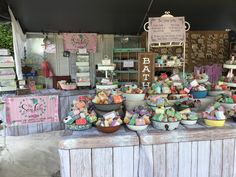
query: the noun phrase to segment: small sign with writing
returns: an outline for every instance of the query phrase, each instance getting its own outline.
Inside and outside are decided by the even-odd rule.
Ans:
[[[150,18],[149,19],[149,27],[148,38],[149,44],[154,43],[160,43],[179,42],[185,42],[185,18],[183,17],[152,17]]]
[[[138,73],[139,83],[144,87],[148,87],[153,82],[155,73],[155,60],[154,53],[139,53],[138,56],[139,60],[137,61],[139,62]]]
[[[134,67],[134,61],[132,60],[127,60],[123,61],[123,67],[127,68],[132,67]]]

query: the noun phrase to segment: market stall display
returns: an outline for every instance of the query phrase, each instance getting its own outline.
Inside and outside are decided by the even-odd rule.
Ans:
[[[225,110],[223,106],[220,106],[222,105],[218,102],[216,102],[212,105],[208,106],[204,112],[202,114],[203,119],[204,117],[204,121],[207,126],[211,126],[218,127],[224,126],[226,118],[225,114]]]
[[[195,100],[190,98],[184,98],[182,99],[178,100],[180,101],[175,102],[174,106],[176,110],[180,111],[184,110],[188,108],[192,110],[190,111],[196,111],[196,113],[199,109],[201,105],[201,101],[199,99]]]
[[[229,87],[235,88],[236,86],[236,77],[235,77],[233,72],[236,68],[235,56],[232,56],[231,60],[226,61],[226,62],[223,66],[223,68],[229,69],[227,76],[223,76],[220,78],[220,82],[221,81]]]
[[[151,115],[152,117],[153,112],[152,110],[146,107],[142,106],[137,106],[139,107],[136,107],[132,110],[126,111],[125,118],[124,117],[124,122],[129,129],[134,131],[138,131],[146,129],[151,122],[150,121]]]
[[[215,98],[217,102],[218,101],[226,110],[233,109],[236,105],[236,100],[233,99],[234,97],[228,94],[221,94],[219,95]]]
[[[108,56],[104,56],[106,57],[102,60],[102,64],[97,64],[97,70],[101,72],[105,72],[105,77],[103,77],[99,80],[98,81],[96,85],[96,89],[104,90],[105,89],[114,89],[118,88],[118,83],[116,83],[113,79],[113,73],[116,67],[116,64],[112,63],[111,64],[111,59],[108,58]]]
[[[58,81],[58,88],[59,88],[63,90],[75,90],[77,87],[76,83],[69,83],[65,81],[67,80],[60,80],[62,81]]]
[[[125,102],[124,102],[126,110],[131,110],[138,106],[146,104],[145,103],[144,98],[145,100],[145,95],[146,95],[143,89],[137,87],[139,86],[135,85],[128,85],[130,86],[122,87],[121,86],[121,91],[123,92],[122,96],[125,98]]]
[[[211,96],[215,97],[216,96],[220,94],[222,94],[227,93],[228,89],[227,85],[225,84],[213,84],[208,86],[207,87],[208,91],[208,95]]]
[[[154,128],[169,131],[167,130],[172,130],[176,129],[179,125],[179,124],[182,119],[182,115],[173,108],[169,107],[159,107],[161,108],[156,108],[155,113],[151,120]]]
[[[196,80],[199,84],[202,84],[207,82],[209,78],[207,74],[205,73],[192,73],[188,75],[187,76],[187,80],[190,81]]]
[[[207,90],[204,85],[197,85],[199,86],[192,87],[190,93],[191,95],[192,93],[193,98],[197,99],[204,98],[207,96]]]
[[[187,108],[188,109],[185,109],[179,112],[183,115],[182,116],[181,124],[186,125],[195,125],[197,122],[198,118],[198,114],[196,112],[192,112],[191,109]]]
[[[102,118],[98,118],[98,121],[96,123],[96,128],[100,131],[106,133],[112,133],[120,129],[121,126],[123,122],[121,119],[121,117],[114,111],[110,112],[109,112],[105,114],[104,114]]]
[[[76,131],[76,130],[81,131],[79,130],[84,130],[88,129],[92,127],[92,123],[96,121],[97,119],[95,111],[89,110],[89,98],[84,96],[80,96],[75,100],[73,102],[73,106],[71,111],[69,112],[67,117],[63,119],[63,121],[68,129]]]

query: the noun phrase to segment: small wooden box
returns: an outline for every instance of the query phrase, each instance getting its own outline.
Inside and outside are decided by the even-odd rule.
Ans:
[[[30,89],[26,88],[22,89],[17,89],[16,92],[17,95],[23,95],[30,94],[31,93]]]

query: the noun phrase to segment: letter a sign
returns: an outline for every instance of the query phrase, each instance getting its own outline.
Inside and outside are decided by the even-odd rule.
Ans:
[[[150,86],[153,81],[155,73],[155,64],[154,53],[139,53],[139,57],[138,55],[139,61],[138,59],[139,64],[138,73],[139,83],[141,86],[146,87]]]

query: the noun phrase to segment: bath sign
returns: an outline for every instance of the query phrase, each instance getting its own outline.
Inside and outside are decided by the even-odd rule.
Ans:
[[[138,55],[139,61],[139,66],[138,73],[139,83],[144,87],[148,87],[152,82],[154,78],[155,72],[155,64],[154,53],[139,53],[139,57]]]

